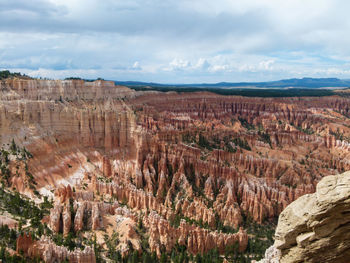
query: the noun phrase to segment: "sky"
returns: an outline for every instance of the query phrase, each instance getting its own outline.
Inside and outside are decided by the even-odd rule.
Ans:
[[[161,0],[0,0],[0,68],[28,74],[34,77],[61,79],[66,77],[99,78],[124,81],[128,80],[167,83],[203,83],[277,80],[286,78],[325,77],[350,78],[350,1],[342,0]]]

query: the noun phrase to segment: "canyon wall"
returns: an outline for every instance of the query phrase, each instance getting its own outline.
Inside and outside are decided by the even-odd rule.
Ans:
[[[221,254],[225,254],[224,248],[238,245],[239,254],[249,248],[248,241],[258,235],[247,233],[250,224],[271,225],[285,208],[299,197],[315,192],[317,183],[327,174],[336,175],[350,168],[350,123],[349,116],[350,100],[336,96],[315,98],[250,98],[234,96],[222,96],[209,93],[179,93],[137,92],[107,81],[86,82],[79,80],[56,81],[50,80],[29,80],[11,79],[0,82],[0,142],[5,149],[12,140],[21,147],[25,147],[33,156],[23,168],[11,160],[10,166],[14,174],[9,180],[11,189],[15,189],[38,201],[46,196],[55,202],[48,219],[50,229],[55,233],[67,236],[71,231],[94,232],[102,246],[104,230],[110,237],[114,230],[133,241],[131,245],[123,239],[118,247],[124,256],[131,248],[140,251],[142,238],[147,236],[148,250],[157,254],[168,253],[179,244],[184,245],[190,254],[203,254],[217,248]],[[28,185],[28,175],[32,173],[39,196]]]

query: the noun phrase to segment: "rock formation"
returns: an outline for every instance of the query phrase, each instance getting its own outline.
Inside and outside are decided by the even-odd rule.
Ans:
[[[186,224],[184,220],[181,221],[179,228],[171,227],[168,221],[163,219],[155,213],[151,213],[144,219],[145,225],[149,228],[150,236],[149,241],[151,250],[156,252],[160,257],[160,248],[163,244],[169,252],[177,242],[181,245],[185,245],[190,253],[195,254],[199,253],[202,254],[212,249],[216,248],[220,253],[224,253],[226,247],[232,246],[237,243],[241,252],[245,251],[248,243],[248,237],[245,231],[241,227],[237,234],[226,234],[208,230]]]
[[[126,257],[131,247],[139,251],[142,243],[149,243],[149,250],[160,255],[165,251],[170,253],[177,242],[186,246],[190,254],[205,253],[216,247],[222,254],[225,248],[238,243],[242,255],[248,240],[257,237],[241,227],[253,222],[266,225],[271,224],[290,203],[302,196],[315,192],[317,183],[326,175],[335,175],[350,169],[350,121],[349,116],[350,98],[336,96],[315,98],[248,98],[236,96],[223,96],[205,92],[184,94],[178,93],[139,92],[104,81],[85,82],[81,80],[54,81],[50,80],[8,79],[0,82],[0,143],[5,148],[14,140],[19,146],[28,150],[34,156],[25,161],[12,155],[1,171],[1,178],[5,178],[7,171],[11,174],[6,182],[8,189],[15,189],[40,203],[45,195],[54,205],[42,221],[47,223],[54,234],[61,234],[66,238],[72,230],[84,236],[90,231],[96,234],[98,243],[105,248],[104,233],[111,238],[115,229],[124,235],[117,247]],[[143,225],[143,229],[137,229],[139,222]],[[130,236],[132,245],[125,240]]]
[[[38,257],[42,260],[47,263],[61,262],[67,260],[72,263],[96,263],[96,259],[93,248],[87,247],[84,250],[76,249],[73,251],[69,251],[67,248],[55,245],[51,240],[45,239],[41,239],[37,241],[33,241],[31,237],[25,234],[17,239],[17,253],[21,253],[20,252],[29,257]]]
[[[349,227],[350,219],[347,215],[350,208],[350,171],[342,174],[324,177],[318,184],[315,193],[302,196],[292,203],[280,214],[275,236],[275,245],[267,250],[265,259],[260,262],[291,262],[348,262],[350,257],[350,240]]]

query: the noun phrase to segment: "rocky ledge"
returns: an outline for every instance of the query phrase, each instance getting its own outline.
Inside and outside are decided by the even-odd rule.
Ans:
[[[305,195],[293,202],[280,214],[275,236],[275,244],[266,251],[265,259],[260,263],[270,263],[281,262],[285,263],[308,262],[349,262],[350,252],[350,172],[346,172],[338,175],[324,177],[318,184],[315,193]]]

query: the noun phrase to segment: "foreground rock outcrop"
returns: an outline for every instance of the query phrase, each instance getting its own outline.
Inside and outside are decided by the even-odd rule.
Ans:
[[[286,263],[309,262],[345,262],[349,262],[350,256],[350,171],[342,174],[324,177],[318,184],[315,193],[305,195],[293,202],[281,213],[276,231],[274,246],[268,249],[266,253],[266,258],[260,262],[268,263],[279,262]]]

